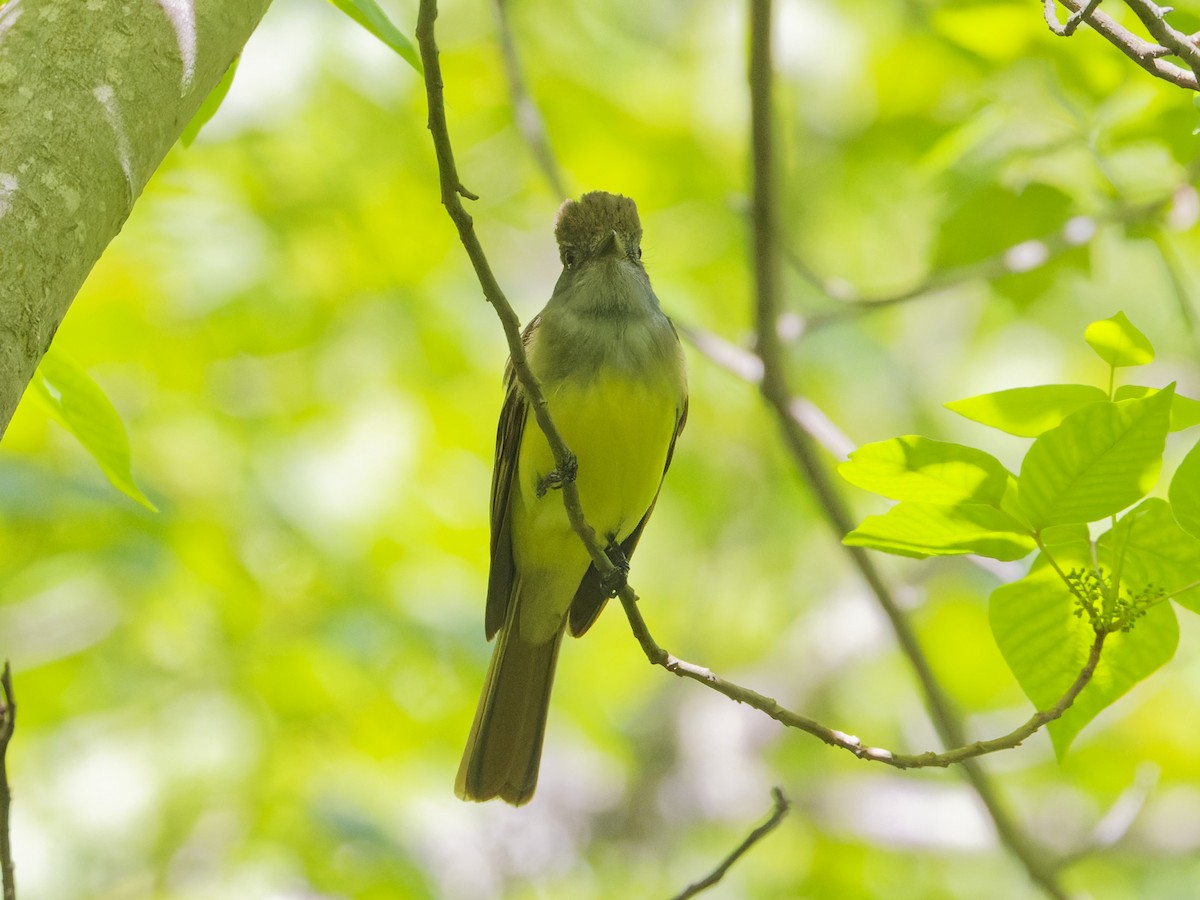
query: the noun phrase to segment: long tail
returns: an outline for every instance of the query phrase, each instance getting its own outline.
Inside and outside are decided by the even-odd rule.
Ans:
[[[456,794],[463,800],[483,801],[498,797],[513,805],[522,805],[531,799],[536,786],[554,671],[563,632],[561,628],[550,640],[539,643],[527,643],[520,638],[516,616],[511,615],[499,634],[456,781]]]

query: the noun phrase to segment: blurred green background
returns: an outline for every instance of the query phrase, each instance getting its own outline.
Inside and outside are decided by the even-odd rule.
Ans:
[[[791,816],[709,895],[730,898],[936,898],[1037,896],[956,772],[875,768],[647,665],[618,608],[562,652],[538,797],[522,810],[457,802],[452,783],[491,647],[482,638],[490,467],[506,344],[441,207],[419,76],[327,3],[278,0],[249,45],[226,103],[192,148],[172,152],[78,298],[55,341],[102,384],[128,424],[137,480],[161,511],[152,515],[112,489],[83,449],[28,395],[0,449],[0,655],[13,661],[21,713],[9,763],[16,794],[13,829],[21,898],[586,898],[670,896],[711,869],[768,810],[777,783],[795,804]],[[1081,339],[1086,323],[1123,309],[1160,351],[1144,381],[1200,395],[1196,316],[1197,114],[1186,92],[1149,78],[1087,28],[1068,41],[1051,36],[1032,4],[798,0],[777,4],[778,117],[787,247],[838,289],[883,296],[1062,230],[1071,219],[1083,242],[1018,275],[964,281],[924,298],[859,317],[789,269],[786,303],[810,325],[789,345],[794,383],[856,444],[911,432],[980,444],[1012,465],[1026,445],[954,417],[941,403],[983,391],[1050,381],[1102,382],[1107,372]],[[691,349],[692,415],[631,575],[654,635],[669,649],[876,745],[917,752],[938,746],[905,660],[786,455],[756,391]],[[665,307],[679,321],[746,346],[750,338],[744,7],[739,3],[509,0],[512,29],[571,194],[599,188],[633,195],[643,212],[646,264]],[[1061,766],[1043,735],[986,763],[1018,818],[1047,852],[1073,853],[1111,834],[1121,839],[1065,869],[1065,884],[1095,898],[1194,898],[1200,879],[1200,627],[1186,614],[1178,658],[1087,728]],[[482,198],[469,206],[499,279],[525,321],[547,300],[559,268],[551,231],[557,205],[515,124],[489,2],[448,0],[438,21],[450,121],[463,181]],[[999,580],[969,563],[883,560],[941,677],[980,738],[1006,732],[1031,713],[988,633],[985,598]],[[416,3],[395,0],[384,7],[410,33]],[[879,510],[879,500],[846,488],[860,515]],[[1037,262],[1036,244],[1009,257]]]

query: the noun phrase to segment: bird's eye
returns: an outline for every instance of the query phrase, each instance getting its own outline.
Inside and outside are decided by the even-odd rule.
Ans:
[[[636,259],[640,260],[642,257],[642,250],[639,245],[635,251]]]
[[[574,267],[576,260],[576,254],[574,250],[565,248],[562,251],[561,256],[562,262],[565,268],[569,269]]]

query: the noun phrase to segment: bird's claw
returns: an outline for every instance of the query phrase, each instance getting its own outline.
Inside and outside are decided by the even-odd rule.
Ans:
[[[563,485],[574,481],[576,477],[578,468],[577,458],[573,455],[569,455],[564,465],[560,468],[555,468],[539,481],[536,490],[536,494],[539,498],[545,495],[548,491],[561,489]]]

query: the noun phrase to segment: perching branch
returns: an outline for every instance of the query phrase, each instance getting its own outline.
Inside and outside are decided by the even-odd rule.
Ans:
[[[774,806],[767,820],[755,828],[741,843],[716,869],[703,879],[690,885],[672,899],[674,900],[686,900],[717,884],[737,860],[755,844],[776,828],[782,821],[789,809],[789,803],[779,788],[775,786],[772,790]]]
[[[486,299],[493,307],[501,321],[508,344],[511,364],[540,428],[546,436],[558,473],[571,473],[577,462],[550,416],[546,398],[528,364],[518,318],[495,278],[473,226],[473,219],[463,206],[460,198],[479,199],[459,181],[445,114],[443,84],[434,27],[438,13],[436,0],[421,0],[415,34],[422,58],[428,105],[428,123],[438,163],[442,202],[455,225]],[[561,491],[570,523],[583,542],[602,581],[607,583],[619,580],[618,572],[586,520],[580,503],[577,485],[571,477],[563,477]],[[626,584],[619,593],[623,601],[637,602],[633,590]]]
[[[16,705],[12,683],[10,666],[7,660],[0,675],[0,753],[0,883],[3,889],[3,900],[16,900],[14,870],[10,841],[10,821],[11,793],[7,777],[6,760],[7,749],[15,729]]]
[[[1169,28],[1163,19],[1166,10],[1143,0],[1125,0],[1144,23],[1149,18],[1162,22],[1161,33],[1167,36],[1172,43],[1153,43],[1133,34],[1096,7],[1098,3],[1093,0],[1057,0],[1073,14],[1066,25],[1058,21],[1055,0],[1044,0],[1044,19],[1054,34],[1067,37],[1074,32],[1078,24],[1068,30],[1069,23],[1077,16],[1138,65],[1156,77],[1188,90],[1200,90],[1196,72],[1165,61],[1162,57],[1175,55],[1192,65],[1191,57],[1196,48],[1194,42],[1188,37]]]
[[[785,726],[803,731],[831,746],[848,751],[858,758],[902,769],[939,767],[944,768],[992,753],[1017,747],[1048,723],[1061,717],[1071,706],[1092,678],[1100,658],[1106,634],[1098,633],[1091,647],[1087,661],[1070,687],[1053,706],[1037,712],[1019,727],[1000,737],[968,743],[964,741],[946,751],[915,754],[900,754],[887,749],[866,745],[857,737],[829,727],[780,705],[776,700],[721,677],[709,669],[675,657],[656,643],[635,603],[624,607],[635,635],[650,661],[680,677],[696,681],[736,702],[752,707]]]

